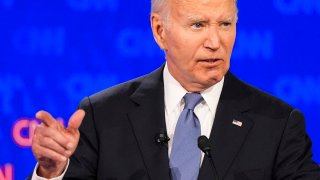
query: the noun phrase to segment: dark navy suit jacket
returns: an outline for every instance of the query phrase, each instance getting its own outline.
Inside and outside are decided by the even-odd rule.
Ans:
[[[170,180],[169,160],[166,146],[156,143],[155,136],[160,130],[166,128],[165,121],[164,103],[163,66],[150,74],[110,88],[86,98],[81,102],[80,107],[86,111],[86,116],[80,128],[80,141],[75,153],[71,158],[70,164],[64,179],[103,180]],[[311,142],[305,131],[305,122],[301,113],[289,105],[276,98],[246,84],[235,77],[230,71],[226,75],[222,93],[217,108],[216,115],[209,140],[212,148],[211,152],[220,180],[291,180],[295,179],[308,180],[320,180],[320,167],[312,161]],[[209,159],[205,157],[200,169],[199,180],[213,180],[214,176]],[[233,125],[233,119],[242,122],[242,126]]]

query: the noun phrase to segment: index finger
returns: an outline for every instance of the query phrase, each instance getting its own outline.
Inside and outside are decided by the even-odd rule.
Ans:
[[[45,111],[41,110],[37,112],[35,116],[36,116],[37,120],[38,119],[47,126],[50,127],[54,126],[57,122],[52,116],[51,114]]]

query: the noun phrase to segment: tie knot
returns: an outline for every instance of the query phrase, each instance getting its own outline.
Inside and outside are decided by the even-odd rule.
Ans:
[[[185,106],[184,109],[187,109],[194,110],[195,106],[204,98],[198,93],[187,93],[187,95],[186,93],[184,97],[183,97],[185,102]]]

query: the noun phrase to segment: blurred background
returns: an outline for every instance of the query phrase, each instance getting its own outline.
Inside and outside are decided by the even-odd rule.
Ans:
[[[31,173],[35,165],[35,161],[30,148],[31,140],[31,135],[37,122],[34,118],[34,113],[41,109],[49,111],[55,116],[66,123],[82,98],[103,89],[150,72],[164,63],[164,56],[153,40],[149,22],[150,0],[60,0],[50,1],[0,0],[0,138],[0,180],[23,179]],[[320,0],[272,0],[268,1],[256,0],[238,0],[239,18],[237,39],[231,63],[231,71],[243,80],[286,101],[304,112],[306,120],[308,132],[313,141],[314,160],[320,164],[320,136],[319,132],[320,122],[320,50],[319,46],[320,34]]]

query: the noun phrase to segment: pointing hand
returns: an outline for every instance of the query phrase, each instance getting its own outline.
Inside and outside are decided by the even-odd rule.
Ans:
[[[36,118],[43,122],[36,129],[32,141],[32,150],[34,155],[39,163],[39,167],[37,173],[40,176],[47,178],[51,178],[59,176],[64,170],[67,163],[68,158],[73,154],[78,144],[80,136],[79,128],[85,115],[85,110],[79,109],[71,116],[69,120],[68,127],[66,128],[61,124],[53,118],[51,114],[45,111],[40,111],[36,113]]]

